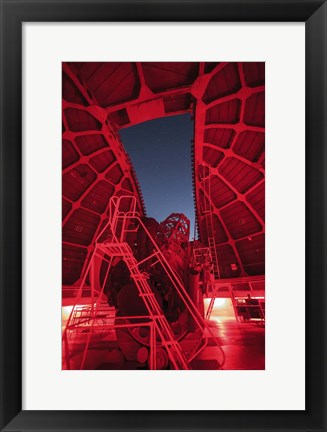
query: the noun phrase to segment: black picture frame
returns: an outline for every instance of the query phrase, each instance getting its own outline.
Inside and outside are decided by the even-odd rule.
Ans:
[[[327,346],[326,243],[326,62],[327,1],[315,0],[203,0],[138,1],[80,0],[1,0],[1,166],[0,170],[1,182],[1,308],[0,317],[1,331],[0,354],[0,429],[4,431],[46,430],[57,431],[219,431],[243,431],[247,430],[276,431],[288,430],[297,431],[326,431],[327,396],[326,350]],[[200,21],[305,22],[306,79],[306,270],[306,411],[22,411],[22,183],[22,22],[46,22],[149,21]]]

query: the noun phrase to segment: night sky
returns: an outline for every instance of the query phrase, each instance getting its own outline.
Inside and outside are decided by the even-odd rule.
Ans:
[[[193,137],[193,124],[189,114],[181,115],[157,119],[124,129],[120,130],[120,134],[122,142],[131,159],[139,181],[145,204],[147,215],[155,218],[159,223],[171,213],[183,213],[191,220],[191,239],[194,234],[194,206],[192,180],[191,149],[191,141]]]

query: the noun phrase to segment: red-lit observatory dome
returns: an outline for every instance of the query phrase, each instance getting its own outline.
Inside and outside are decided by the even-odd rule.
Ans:
[[[119,130],[151,119],[188,112],[194,115],[193,169],[196,215],[200,238],[204,244],[208,244],[208,238],[214,238],[218,259],[220,278],[264,275],[264,240],[265,148],[264,144],[265,118],[265,74],[264,63],[93,63],[64,63],[63,69],[63,285],[71,285],[78,281],[93,247],[93,240],[107,220],[108,201],[112,195],[134,195],[137,199],[138,210],[144,215],[145,210],[135,173],[119,139]]]

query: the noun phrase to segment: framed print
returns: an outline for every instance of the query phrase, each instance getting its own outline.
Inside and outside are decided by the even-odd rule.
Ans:
[[[265,64],[261,62],[220,62],[216,64],[189,62],[63,62],[63,71],[63,223],[62,246],[63,278],[62,305],[64,309],[62,365],[63,370],[127,369],[132,370],[261,370],[265,368],[264,221],[264,137]],[[96,92],[97,103],[105,110],[104,124],[96,117],[92,101],[81,101],[81,88]],[[221,344],[228,333],[239,335],[239,322],[248,335],[241,345],[231,346],[232,337],[228,337],[230,354],[225,354]],[[194,191],[190,166],[193,165]],[[107,348],[99,352],[98,347],[103,344]],[[231,223],[236,213],[238,224]],[[194,129],[194,147],[190,146]],[[196,216],[192,212],[196,200]],[[232,158],[229,148],[235,149]]]
[[[326,125],[326,5],[324,1],[145,2],[37,1],[11,2],[1,1],[1,131],[1,197],[1,430],[238,430],[325,430],[326,380],[325,212]]]

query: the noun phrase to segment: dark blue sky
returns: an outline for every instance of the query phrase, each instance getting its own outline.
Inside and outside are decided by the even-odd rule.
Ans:
[[[173,212],[184,213],[191,221],[191,238],[193,238],[194,228],[194,207],[192,181],[191,150],[191,141],[193,137],[193,122],[188,114],[157,119],[124,129],[120,130],[121,140],[133,163],[140,185],[144,199],[147,215],[153,217],[160,222]]]

